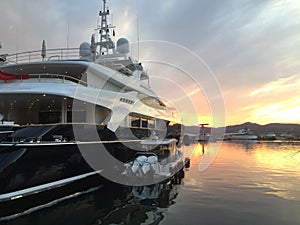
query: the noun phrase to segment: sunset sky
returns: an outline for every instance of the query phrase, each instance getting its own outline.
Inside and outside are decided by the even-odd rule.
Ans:
[[[264,124],[276,122],[293,123],[300,123],[300,0],[240,0],[236,1],[200,0],[107,0],[116,30],[117,37],[125,37],[133,43],[132,51],[143,63],[151,78],[150,84],[162,98],[167,99],[184,115],[184,120],[189,124],[196,124],[200,122],[207,122],[215,126],[225,124],[230,125],[249,121]],[[1,0],[0,28],[1,54],[40,49],[44,38],[48,48],[78,47],[82,41],[89,41],[96,25],[98,12],[103,2],[99,0]],[[135,43],[140,39],[139,54]]]

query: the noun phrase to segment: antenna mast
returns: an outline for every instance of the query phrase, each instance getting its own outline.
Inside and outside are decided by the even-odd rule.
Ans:
[[[140,50],[139,45],[140,45],[139,41],[140,43],[139,28],[139,17],[138,8],[137,11],[137,21],[136,19],[137,23],[137,43],[138,41],[137,45],[138,43],[137,50],[137,58],[139,61]]]
[[[106,0],[103,0],[103,11],[100,11],[99,14],[100,18],[101,16],[101,20],[100,27],[97,28],[98,31],[99,29],[100,38],[99,43],[98,41],[97,45],[100,45],[100,54],[102,55],[107,54],[109,53],[109,49],[114,49],[115,47],[113,42],[110,37],[110,29],[115,28],[107,23],[107,16],[111,15],[110,14],[109,10],[106,6]],[[113,34],[114,36],[114,32],[113,30]]]

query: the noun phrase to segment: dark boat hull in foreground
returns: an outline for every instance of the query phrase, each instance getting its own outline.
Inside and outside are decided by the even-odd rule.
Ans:
[[[60,202],[72,198],[74,198],[80,195],[100,188],[104,182],[104,178],[97,173],[93,174],[90,173],[85,176],[84,175],[84,179],[80,179],[64,183],[63,185],[51,186],[54,188],[46,188],[35,193],[33,192],[30,194],[23,196],[17,196],[14,198],[7,201],[0,202],[0,221],[10,220],[23,215],[29,214],[35,211],[58,204]]]
[[[122,128],[114,134],[104,126],[87,125],[79,124],[57,124],[53,125],[30,126],[21,128],[14,128],[13,133],[6,137],[0,144],[0,217],[22,212],[37,205],[49,203],[55,200],[87,189],[91,187],[99,186],[105,178],[101,176],[103,170],[110,169],[116,173],[116,176],[120,176],[124,170],[120,165],[133,159],[136,154],[142,150],[141,139],[149,138],[150,132],[146,130]],[[108,154],[121,163],[117,165],[106,159],[104,154]],[[161,156],[160,146],[152,148],[151,152]],[[135,136],[135,140],[128,140],[128,134]],[[94,134],[95,130],[99,140],[95,141]],[[76,141],[74,133],[79,134]],[[21,206],[16,208],[11,206],[16,205]],[[118,138],[126,141],[121,142]]]

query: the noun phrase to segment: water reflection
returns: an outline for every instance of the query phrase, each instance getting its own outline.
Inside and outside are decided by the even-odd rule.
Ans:
[[[148,186],[131,187],[129,193],[130,199],[127,200],[125,205],[120,205],[112,210],[104,216],[97,220],[97,224],[101,224],[105,225],[114,224],[130,225],[139,224],[158,224],[158,222],[162,220],[164,216],[163,213],[167,211],[167,209],[170,205],[174,204],[174,199],[178,196],[178,191],[177,186],[180,185],[184,176],[184,171],[182,170],[170,179],[170,180],[160,183]]]
[[[300,185],[300,142],[250,142],[232,142],[228,143],[224,142],[218,156],[213,164],[216,170],[216,166],[223,169],[228,173],[222,173],[222,178],[242,188],[248,188],[264,190],[265,193],[275,195],[282,198],[289,199],[300,199],[299,185]],[[205,148],[204,144],[203,146],[197,146],[193,156],[191,160],[201,163],[201,159],[207,154],[210,148],[204,149],[205,154],[200,155],[200,148]],[[235,177],[244,178],[236,180]],[[296,181],[298,182],[291,182],[291,180]]]
[[[262,142],[258,141],[256,142],[223,142],[221,148],[212,164],[205,171],[199,172],[199,165],[206,156],[214,153],[214,147],[215,143],[209,143],[204,145],[198,144],[194,146],[194,153],[191,158],[191,167],[187,173],[179,197],[176,199],[177,203],[170,208],[162,224],[226,224],[230,225],[241,224],[300,224],[300,216],[298,212],[300,205],[300,167],[299,162],[300,152],[300,143],[290,143]]]
[[[300,156],[299,151],[300,143],[276,142],[267,142],[265,143],[261,143],[256,146],[256,151],[253,152],[253,156],[255,160],[255,166],[260,172],[261,176],[260,178],[264,181],[259,183],[260,187],[268,188],[270,190],[265,192],[286,199],[295,199],[300,200],[299,184],[300,180]],[[291,182],[291,180],[298,181],[297,183]]]
[[[238,142],[206,143],[187,146],[184,150],[186,155],[190,157],[190,168],[182,170],[169,180],[158,184],[142,187],[131,187],[108,182],[101,186],[99,190],[62,202],[57,205],[8,222],[7,224],[20,224],[24,225],[45,224],[102,224],[106,225],[113,224],[131,225],[146,224],[176,225],[221,224],[225,225],[280,224],[291,225],[300,224],[300,216],[299,212],[300,204],[300,142],[258,142]],[[200,172],[199,168],[201,164],[212,158],[215,158],[207,169]],[[221,148],[217,147],[221,144]]]
[[[55,206],[38,211],[28,215],[4,222],[7,224],[32,224],[44,224],[42,225],[53,224],[102,224],[106,225],[113,224],[131,225],[140,224],[156,224],[163,219],[163,214],[170,205],[174,204],[174,200],[178,194],[178,186],[181,185],[185,171],[181,170],[171,178],[163,182],[149,186],[137,187],[132,187],[118,184],[108,181],[97,190],[60,203]]]
[[[247,151],[250,151],[254,149],[257,143],[257,140],[233,140],[229,142],[233,144],[231,145],[238,145],[240,146]]]

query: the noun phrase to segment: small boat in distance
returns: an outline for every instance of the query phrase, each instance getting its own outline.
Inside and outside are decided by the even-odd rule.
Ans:
[[[251,131],[248,129],[242,129],[237,132],[229,133],[225,133],[224,138],[224,140],[257,140],[258,137]]]
[[[268,132],[263,135],[261,137],[262,140],[277,140],[276,134],[273,132]]]

